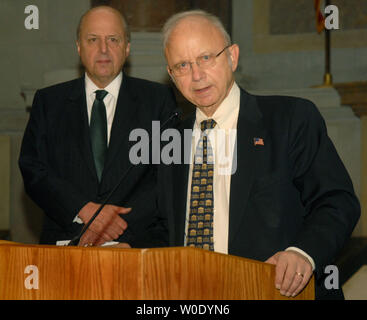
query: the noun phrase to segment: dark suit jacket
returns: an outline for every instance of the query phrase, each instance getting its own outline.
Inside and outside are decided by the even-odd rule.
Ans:
[[[101,182],[98,181],[92,155],[87,112],[84,77],[37,91],[35,96],[29,121],[24,136],[19,161],[26,191],[33,200],[43,209],[46,215],[40,243],[54,244],[58,240],[69,240],[80,232],[81,226],[72,221],[85,204],[90,201],[101,203],[130,165],[129,156],[130,147],[137,142],[129,142],[129,133],[135,128],[141,128],[151,132],[153,119],[163,121],[169,117],[175,107],[174,93],[166,86],[144,80],[129,77],[124,75],[118,98],[105,165]],[[155,234],[155,239],[146,239],[145,229],[156,222],[156,203],[154,191],[156,183],[156,168],[148,165],[139,165],[132,169],[109,203],[133,208],[131,214],[122,216],[127,220],[129,226],[120,240],[128,242],[134,246],[150,246],[159,241],[160,234]]]
[[[316,266],[317,298],[326,297],[332,293],[324,291],[323,284],[324,267],[333,263],[336,256],[350,235],[360,215],[360,207],[349,176],[328,136],[324,122],[316,107],[309,101],[297,98],[272,96],[266,97],[250,95],[241,89],[240,107],[237,131],[237,169],[231,179],[228,250],[230,254],[262,261],[266,260],[277,252],[292,246],[302,249],[314,259]],[[159,206],[162,213],[168,220],[170,246],[182,246],[184,242],[184,235],[189,164],[181,165],[161,166],[159,170]],[[195,114],[182,123],[179,130],[193,129]],[[264,146],[254,144],[254,138],[263,138]],[[341,292],[331,292],[337,296]]]

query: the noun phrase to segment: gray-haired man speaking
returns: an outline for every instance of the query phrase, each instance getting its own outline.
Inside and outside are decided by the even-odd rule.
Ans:
[[[316,298],[342,298],[341,290],[327,291],[321,280],[324,273],[324,267],[332,263],[350,235],[360,215],[360,207],[347,172],[327,134],[324,122],[316,107],[310,101],[291,97],[264,97],[251,95],[237,85],[233,76],[238,64],[239,47],[231,42],[230,38],[218,19],[204,11],[191,11],[178,14],[170,18],[163,29],[164,47],[168,73],[181,93],[197,107],[195,112],[182,123],[180,130],[197,128],[200,136],[192,140],[199,143],[192,146],[192,164],[161,166],[159,175],[161,212],[167,218],[171,246],[192,246],[264,261],[276,265],[276,286],[284,296],[296,296],[305,286],[314,272],[316,278]],[[226,152],[238,161],[234,174],[220,174],[219,162],[210,162],[210,154]],[[236,139],[221,149],[212,137],[217,130],[228,131],[233,129],[237,131]],[[196,152],[203,152],[208,155],[197,162]]]

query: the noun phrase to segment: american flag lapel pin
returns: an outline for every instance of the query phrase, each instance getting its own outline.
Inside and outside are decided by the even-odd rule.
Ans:
[[[254,146],[264,146],[264,140],[261,138],[254,138]]]

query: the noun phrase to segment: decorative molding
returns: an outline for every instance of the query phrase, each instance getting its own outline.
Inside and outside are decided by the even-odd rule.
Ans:
[[[353,110],[355,114],[359,117],[367,116],[367,81],[360,81],[362,82],[338,83],[333,85],[340,95],[342,104],[350,106]]]

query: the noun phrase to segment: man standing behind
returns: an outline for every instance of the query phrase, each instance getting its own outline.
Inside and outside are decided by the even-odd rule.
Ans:
[[[151,129],[153,119],[162,122],[168,118],[175,107],[174,97],[171,91],[165,86],[144,80],[129,77],[122,73],[122,68],[130,52],[130,37],[126,21],[118,11],[110,7],[100,6],[91,9],[82,16],[77,31],[77,49],[86,71],[84,77],[37,91],[35,96],[29,121],[24,135],[19,162],[24,181],[26,191],[30,196],[45,212],[45,220],[40,242],[44,244],[54,244],[58,241],[73,238],[89,220],[129,166],[129,132],[136,128]],[[156,225],[156,210],[154,190],[156,179],[156,173],[154,167],[142,165],[132,170],[81,240],[80,245],[99,245],[109,241],[116,240],[135,246],[149,246],[163,241],[164,233],[156,232],[154,240],[145,238],[146,230]]]
[[[170,245],[197,247],[263,261],[276,265],[275,285],[284,296],[295,296],[305,287],[314,271],[316,278],[316,298],[342,298],[342,291],[334,290],[328,292],[323,285],[324,267],[332,263],[350,235],[360,215],[360,208],[349,177],[332,143],[327,135],[325,124],[317,109],[310,101],[291,97],[263,97],[251,95],[237,85],[234,78],[239,56],[239,47],[231,41],[219,19],[203,11],[192,11],[175,15],[168,20],[163,29],[164,45],[168,73],[182,94],[197,107],[195,114],[182,123],[180,130],[183,138],[185,129],[195,129],[191,152],[185,147],[185,152],[191,154],[191,164],[180,164],[160,167],[158,180],[160,191],[159,204],[162,213],[168,220]],[[224,172],[216,159],[224,159],[223,153],[229,155],[231,169]],[[224,146],[213,138],[221,131],[226,133],[228,143]],[[230,130],[236,130],[236,139],[228,139]]]

